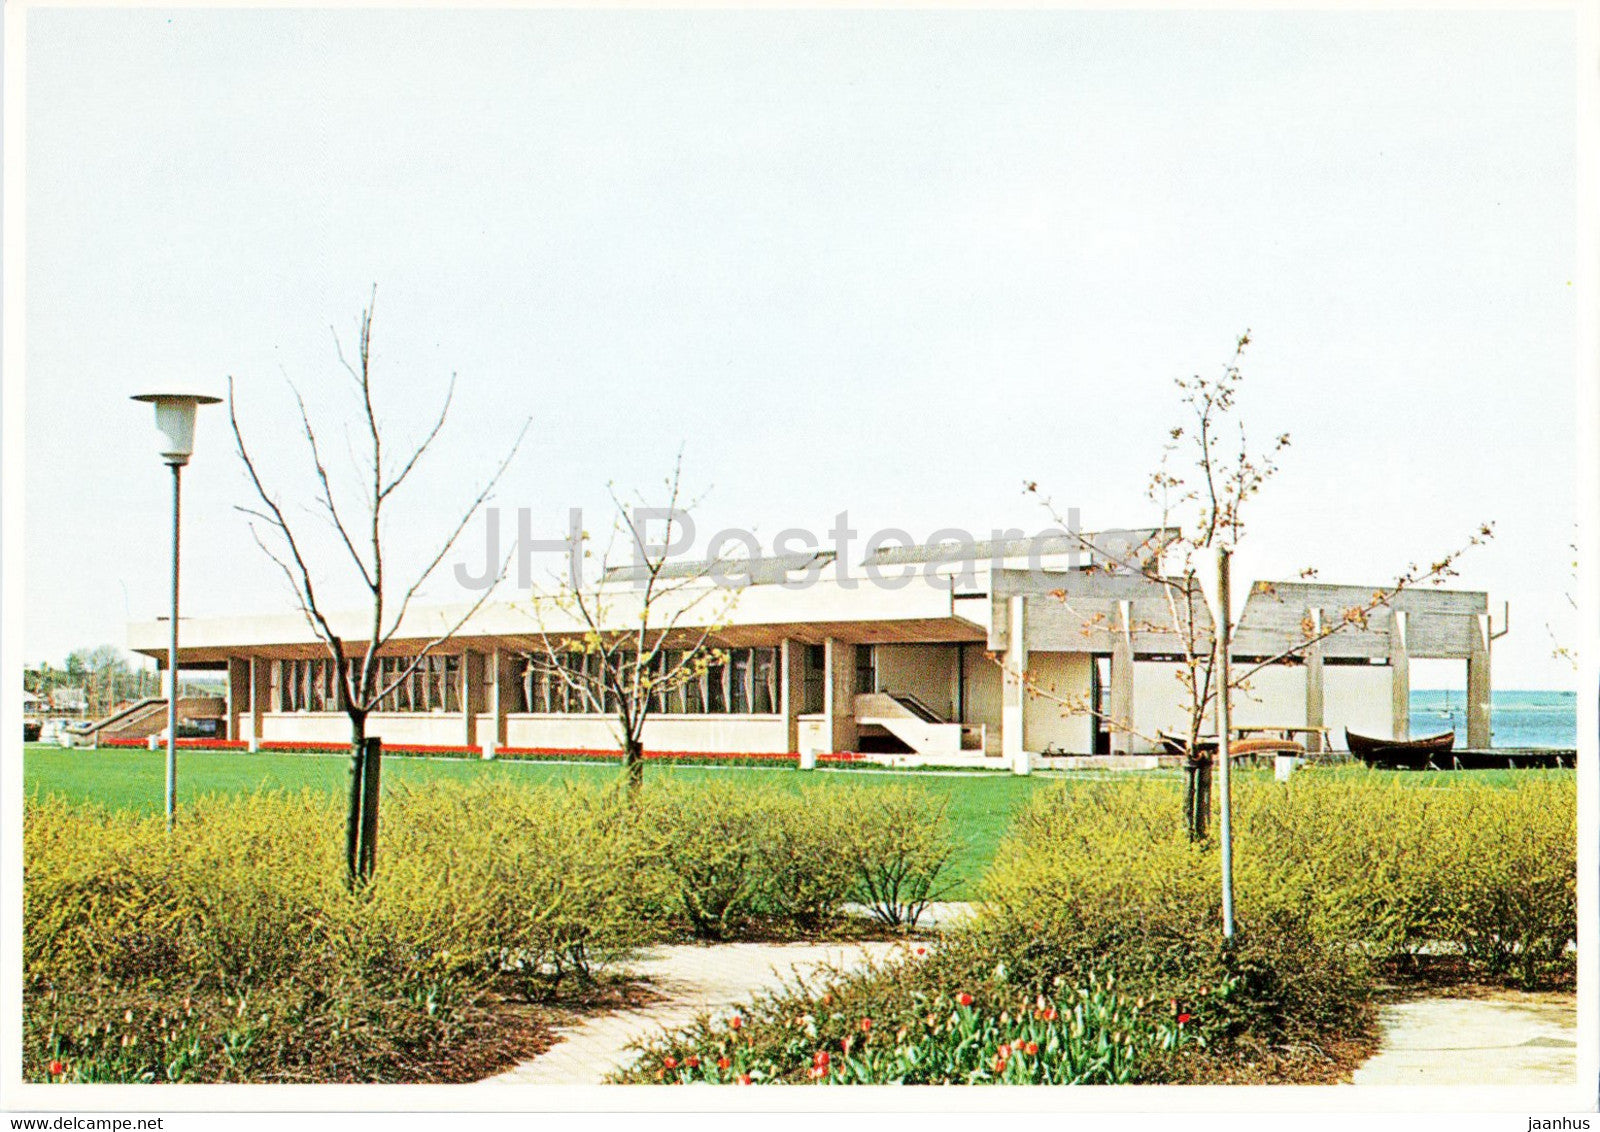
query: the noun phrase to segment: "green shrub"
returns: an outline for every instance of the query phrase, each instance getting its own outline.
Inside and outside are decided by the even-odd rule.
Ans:
[[[885,925],[914,927],[929,905],[947,892],[948,868],[956,847],[948,815],[948,796],[910,787],[870,790],[856,789],[848,799],[843,836],[855,874],[855,897]]]
[[[360,901],[355,924],[365,963],[384,964],[412,979],[467,972],[479,976],[511,971],[528,990],[546,993],[572,974],[583,978],[663,933],[661,872],[636,868],[640,855],[639,827],[623,791],[556,787],[514,790],[477,780],[469,784],[395,789],[385,801],[381,868]]]
[[[638,819],[651,833],[651,841],[643,851],[648,860],[657,863],[671,877],[676,906],[697,937],[722,940],[739,933],[757,912],[763,888],[759,842],[776,793],[770,790],[752,789],[730,777],[691,785],[672,780],[656,780],[640,793]]]
[[[836,788],[811,787],[798,793],[774,792],[761,797],[757,807],[763,812],[755,840],[758,887],[754,906],[774,921],[807,935],[826,928],[840,917],[856,886],[856,867],[850,848],[853,842],[852,822],[856,812]]]
[[[689,784],[667,780],[653,782],[640,794],[640,822],[652,832],[646,836],[650,859],[671,875],[678,909],[690,931],[702,939],[729,939],[751,934],[813,933],[837,922],[852,899],[866,905],[877,918],[888,924],[912,924],[937,894],[954,850],[944,797],[906,786],[872,788],[812,785],[796,790],[729,777],[725,780]]]

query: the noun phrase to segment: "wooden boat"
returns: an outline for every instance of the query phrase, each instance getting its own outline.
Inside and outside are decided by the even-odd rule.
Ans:
[[[1450,766],[1449,757],[1454,745],[1455,731],[1451,731],[1417,739],[1401,740],[1368,737],[1353,732],[1345,728],[1348,750],[1369,766],[1378,769],[1399,769],[1424,770],[1432,763],[1441,767]]]

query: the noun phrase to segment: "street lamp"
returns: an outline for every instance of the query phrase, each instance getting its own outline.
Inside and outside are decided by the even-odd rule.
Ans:
[[[154,404],[159,455],[172,469],[171,595],[167,698],[168,711],[165,807],[167,825],[170,830],[175,822],[176,778],[177,703],[179,694],[178,672],[180,504],[181,470],[193,452],[194,429],[197,406],[220,403],[220,398],[211,395],[154,393],[134,396],[132,400]]]

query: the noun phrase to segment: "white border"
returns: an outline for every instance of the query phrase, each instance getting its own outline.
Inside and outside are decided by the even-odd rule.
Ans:
[[[1456,1114],[1459,1127],[1487,1126],[1495,1113],[1595,1112],[1600,1070],[1600,1021],[1594,920],[1600,888],[1600,749],[1596,689],[1600,689],[1600,230],[1600,154],[1600,0],[1568,0],[1562,3],[1455,3],[1427,0],[1407,8],[1441,11],[1515,8],[1572,11],[1578,63],[1578,264],[1574,284],[1578,326],[1574,393],[1578,412],[1582,669],[1579,698],[1579,1041],[1577,1078],[1571,1085],[1509,1088],[1309,1087],[1222,1087],[815,1089],[542,1088],[535,1086],[70,1086],[21,1083],[21,758],[0,759],[0,854],[0,912],[4,922],[0,950],[0,1087],[7,1112],[369,1112],[854,1112],[895,1110],[937,1113],[1071,1111],[1113,1113],[1336,1112]],[[14,736],[21,718],[23,481],[25,32],[28,7],[214,7],[205,0],[27,0],[4,11],[3,333],[0,337],[0,602],[0,730]],[[949,0],[919,3],[689,3],[680,8],[950,8],[1326,9],[1327,3],[1204,3],[1151,0],[1138,4],[1101,0],[1075,4]],[[468,2],[456,4],[355,0],[334,4],[302,0],[249,0],[228,6],[291,8],[575,7],[650,8],[664,5],[620,0],[586,4]],[[1382,0],[1339,3],[1341,9],[1394,9]]]

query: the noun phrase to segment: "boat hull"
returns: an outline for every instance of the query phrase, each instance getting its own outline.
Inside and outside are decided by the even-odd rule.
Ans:
[[[1404,741],[1371,737],[1352,732],[1347,728],[1345,732],[1349,751],[1369,766],[1377,769],[1422,770],[1432,767],[1446,769],[1456,765],[1452,760],[1455,731],[1418,739]]]

